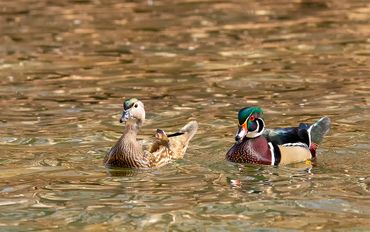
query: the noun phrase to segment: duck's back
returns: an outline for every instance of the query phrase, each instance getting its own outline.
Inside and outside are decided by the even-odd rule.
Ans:
[[[265,129],[263,135],[268,141],[278,145],[281,145],[289,143],[303,143],[309,146],[313,143],[318,144],[322,141],[324,136],[327,134],[330,129],[330,125],[331,123],[329,117],[323,117],[313,124],[300,123],[298,127],[281,128],[273,129]]]
[[[196,121],[192,121],[187,124],[184,127],[174,134],[166,135],[166,140],[159,139],[153,144],[151,149],[151,153],[153,153],[155,157],[170,157],[170,159],[179,159],[183,157],[187,149],[188,145],[190,141],[197,131],[198,125]],[[155,158],[158,159],[160,158]]]
[[[307,144],[308,146],[310,141],[309,142],[308,132],[306,128],[295,127],[292,127],[288,128],[267,129],[263,132],[263,135],[268,141],[278,145],[289,143],[293,143],[300,142]]]

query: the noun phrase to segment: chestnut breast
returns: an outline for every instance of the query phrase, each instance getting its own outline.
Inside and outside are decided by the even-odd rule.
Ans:
[[[261,136],[255,138],[245,138],[240,142],[234,144],[226,154],[226,159],[229,161],[239,163],[247,163],[260,164],[271,165],[271,152],[267,141],[265,137]]]

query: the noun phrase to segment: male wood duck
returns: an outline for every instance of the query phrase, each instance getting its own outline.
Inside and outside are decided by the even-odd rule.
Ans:
[[[120,122],[125,122],[125,127],[122,136],[110,150],[104,159],[104,165],[109,168],[127,168],[144,169],[163,166],[173,159],[182,159],[190,141],[197,131],[198,125],[196,121],[191,121],[176,133],[167,135],[163,130],[157,129],[155,136],[156,138],[154,142],[148,146],[150,149],[144,149],[142,145],[138,143],[136,137],[140,127],[144,124],[145,118],[145,113],[144,104],[136,98],[132,98],[125,101],[123,105],[124,109]]]
[[[316,150],[318,145],[322,140],[324,136],[330,129],[330,119],[327,117],[323,117],[315,123],[311,125],[302,123],[297,127],[273,129],[265,129],[265,123],[263,119],[263,112],[261,108],[257,107],[247,107],[240,110],[238,114],[239,127],[235,138],[236,142],[225,155],[228,161],[239,163],[247,163],[271,165],[287,164],[301,162],[316,158]]]

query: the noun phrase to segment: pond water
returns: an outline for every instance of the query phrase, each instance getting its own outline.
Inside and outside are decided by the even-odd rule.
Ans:
[[[19,0],[0,2],[0,231],[135,231],[300,231],[305,230],[370,231],[370,109],[370,6],[368,1],[212,1],[202,0],[160,1],[78,0],[72,1]],[[319,148],[317,164],[313,167],[303,164],[276,167],[233,164],[225,161],[225,153],[235,140],[237,110],[248,105],[260,105],[264,110],[267,127],[295,126],[300,122],[313,122],[326,114],[332,121],[332,129]],[[140,172],[110,172],[102,166],[102,158],[122,133],[122,125],[118,123],[123,99],[135,96],[144,102],[147,112],[147,121],[140,133],[141,140],[151,137],[157,127],[172,132],[194,118],[200,126],[197,134],[191,142],[185,158],[158,169]]]

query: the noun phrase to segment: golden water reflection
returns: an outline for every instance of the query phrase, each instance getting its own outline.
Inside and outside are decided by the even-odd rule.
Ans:
[[[108,1],[18,1],[0,2],[0,108],[0,164],[0,230],[14,230],[129,231],[134,230],[157,231],[238,231],[333,230],[369,230],[370,208],[369,143],[370,65],[370,5],[365,1],[229,1],[140,1],[136,2]],[[332,130],[319,149],[319,157],[316,166],[296,165],[281,167],[242,166],[226,163],[224,154],[233,142],[237,110],[247,105],[259,105],[265,110],[267,127],[283,127],[316,120],[323,115],[329,116],[333,123]],[[142,139],[152,136],[155,129],[174,130],[190,119],[198,120],[200,127],[184,159],[158,169],[140,172],[108,171],[102,167],[102,158],[119,136],[122,129],[118,121],[123,98],[138,97],[146,106],[148,119],[140,134]]]

